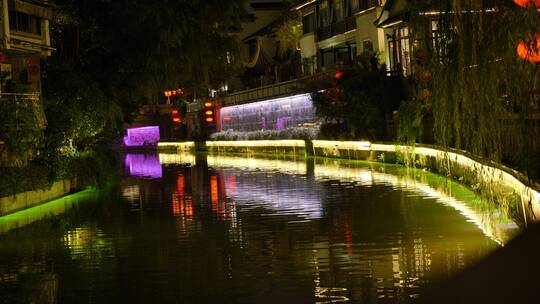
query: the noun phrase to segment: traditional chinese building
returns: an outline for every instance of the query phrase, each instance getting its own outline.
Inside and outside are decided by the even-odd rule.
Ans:
[[[5,115],[1,129],[5,134],[10,132],[29,133],[44,130],[46,126],[46,121],[41,100],[41,63],[43,59],[51,55],[52,50],[49,32],[49,22],[52,18],[52,10],[48,0],[0,0],[0,109]],[[5,153],[0,155],[0,159],[7,157]],[[5,144],[0,137],[0,146]]]
[[[298,3],[292,8],[302,15],[303,35],[300,41],[303,71],[305,75],[310,75],[321,71],[325,71],[352,65],[357,56],[365,52],[369,52],[381,55],[385,53],[385,39],[383,31],[377,28],[374,23],[382,9],[383,0],[305,0]]]

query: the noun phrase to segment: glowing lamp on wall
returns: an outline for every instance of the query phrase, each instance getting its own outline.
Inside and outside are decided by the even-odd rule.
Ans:
[[[517,51],[517,55],[522,59],[531,62],[536,63],[540,63],[540,34],[537,34],[535,39],[522,41],[518,44]]]
[[[540,0],[514,0],[514,2],[518,5],[522,7],[527,8],[531,7],[533,4],[538,8],[540,8]]]
[[[345,76],[345,72],[343,71],[338,70],[338,71],[335,72],[334,77],[334,78],[338,80],[343,78]]]
[[[206,101],[204,104],[205,109],[204,110],[204,121],[207,123],[208,127],[214,127],[215,118],[214,115],[214,103],[211,101]]]
[[[175,109],[172,109],[171,112],[171,117],[173,122],[178,125],[179,123],[180,125],[181,119],[179,110]]]

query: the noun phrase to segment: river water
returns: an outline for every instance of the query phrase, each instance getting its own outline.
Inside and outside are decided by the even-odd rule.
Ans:
[[[331,160],[282,160],[182,154],[129,154],[122,156],[124,176],[118,188],[106,194],[92,190],[24,212],[0,218],[0,303],[413,303],[431,282],[451,277],[499,248],[517,233],[517,225],[465,187],[447,179],[427,172],[389,165]]]

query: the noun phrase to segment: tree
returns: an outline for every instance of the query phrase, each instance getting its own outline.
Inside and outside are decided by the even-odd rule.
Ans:
[[[323,118],[330,127],[323,126],[321,130],[322,136],[331,137],[345,137],[341,139],[358,139],[381,140],[387,139],[386,117],[398,108],[400,102],[405,99],[405,88],[401,79],[387,76],[384,66],[379,65],[375,54],[367,53],[359,57],[357,64],[354,69],[344,71],[334,82],[333,86],[323,92],[313,94],[318,117]]]
[[[48,62],[44,82],[44,91],[47,102],[47,112],[52,118],[49,134],[54,137],[53,142],[65,144],[70,141],[83,146],[94,141],[96,137],[115,135],[124,121],[130,121],[132,113],[142,104],[157,102],[160,91],[181,86],[191,93],[199,96],[207,93],[209,88],[219,88],[233,73],[237,49],[237,40],[231,31],[239,25],[244,7],[244,0],[217,0],[207,1],[185,0],[125,0],[105,1],[57,0],[58,14],[52,25],[53,46],[58,50]]]
[[[420,52],[427,56],[416,57],[414,70],[420,71],[413,77],[418,85],[416,97],[407,104],[407,112],[417,117],[409,117],[405,120],[416,122],[416,128],[408,128],[409,124],[402,125],[409,130],[433,129],[436,145],[466,150],[478,156],[497,161],[507,162],[528,172],[531,177],[538,176],[540,141],[538,135],[538,121],[531,115],[540,104],[535,88],[538,81],[538,65],[520,59],[515,52],[519,42],[533,37],[538,30],[540,13],[535,9],[525,9],[518,6],[512,1],[483,1],[451,0],[445,1],[411,1],[411,23],[413,38],[418,41],[416,53]],[[422,12],[428,11],[442,12],[428,18]],[[437,30],[432,32],[432,24],[437,24]],[[432,121],[434,126],[426,125],[426,121]]]

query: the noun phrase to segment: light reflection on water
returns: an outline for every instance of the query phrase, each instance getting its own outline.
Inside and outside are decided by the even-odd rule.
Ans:
[[[137,154],[131,153],[124,156],[124,163],[126,168],[131,176],[145,177],[152,178],[161,178],[163,173],[162,172],[162,167],[158,155],[148,154]]]
[[[0,236],[0,292],[8,302],[24,293],[42,295],[39,291],[56,284],[58,288],[48,298],[58,303],[78,302],[249,303],[414,303],[422,287],[434,279],[448,277],[492,252],[516,233],[515,225],[463,186],[426,172],[393,166],[320,160],[315,163],[280,160],[262,160],[233,157],[160,154],[130,157],[131,163],[125,162],[127,177],[122,181],[119,198],[107,198],[68,212],[57,221],[41,223]],[[156,178],[158,170],[131,170],[134,160],[144,160],[136,166],[155,166],[155,159],[161,161],[161,177]],[[50,284],[51,273],[56,280]]]

